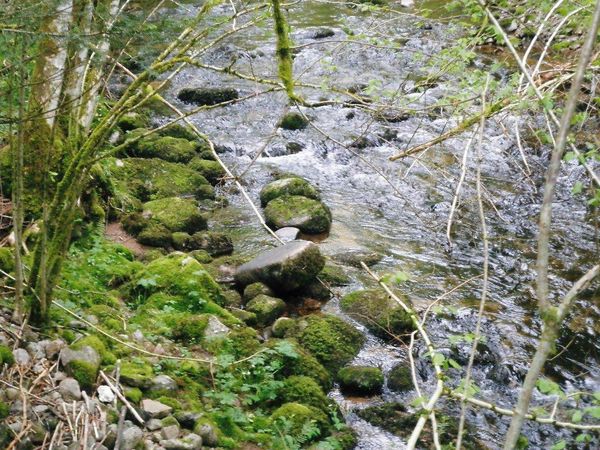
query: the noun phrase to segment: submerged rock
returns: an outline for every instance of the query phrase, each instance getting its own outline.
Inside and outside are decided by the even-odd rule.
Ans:
[[[193,103],[201,106],[204,105],[213,105],[237,99],[239,95],[236,89],[232,88],[183,88],[177,95],[180,100],[187,103]]]
[[[325,261],[317,246],[313,242],[297,240],[274,249],[264,252],[249,262],[242,265],[236,270],[234,278],[237,284],[244,286],[259,281],[266,284],[277,291],[288,292],[309,284],[313,281],[324,265]]]
[[[295,195],[280,197],[270,201],[265,209],[265,217],[268,225],[277,229],[287,227],[295,227],[308,234],[317,234],[329,231],[331,224],[332,217],[329,208],[319,201],[301,196]]]
[[[371,395],[381,393],[384,381],[384,377],[381,369],[373,367],[358,366],[343,367],[338,373],[338,377],[342,391],[362,395]]]
[[[413,331],[414,327],[409,314],[384,291],[379,289],[373,289],[358,291],[348,294],[342,298],[340,305],[341,309],[351,317],[364,325],[379,337],[388,338]]]
[[[297,195],[318,200],[320,197],[316,189],[307,181],[299,177],[287,177],[272,182],[263,187],[260,193],[260,199],[263,207],[267,205],[273,199],[287,195]]]

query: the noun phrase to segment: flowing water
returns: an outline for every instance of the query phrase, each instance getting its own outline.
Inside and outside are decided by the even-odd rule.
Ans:
[[[462,343],[452,350],[447,337],[474,331],[482,284],[483,251],[475,185],[477,162],[475,143],[467,160],[467,175],[454,221],[451,246],[446,240],[446,227],[456,186],[460,176],[463,151],[472,131],[427,151],[419,157],[390,162],[387,158],[396,152],[427,141],[458,124],[458,120],[433,109],[427,114],[416,114],[391,123],[377,121],[361,109],[348,105],[301,108],[315,126],[299,131],[278,130],[277,123],[289,107],[284,93],[277,92],[257,96],[241,103],[197,114],[192,119],[217,144],[225,162],[238,173],[248,166],[258,151],[265,150],[244,176],[246,187],[254,198],[275,172],[293,172],[319,187],[333,214],[333,230],[320,244],[322,251],[331,258],[376,253],[383,257],[372,269],[379,274],[403,271],[411,278],[400,286],[420,311],[448,292],[428,320],[426,326],[439,350],[466,366],[470,344]],[[505,114],[498,120],[489,120],[485,127],[481,168],[485,214],[489,235],[490,285],[482,330],[486,346],[476,359],[473,377],[480,390],[478,396],[506,407],[513,404],[535,346],[540,323],[535,313],[534,289],[537,218],[541,197],[539,190],[549,151],[524,147],[533,175],[526,176],[513,131],[520,118]],[[425,90],[415,88],[431,56],[452,44],[460,32],[449,25],[410,14],[368,13],[339,4],[302,1],[288,8],[294,43],[299,46],[294,63],[295,74],[302,82],[346,88],[361,86],[383,95],[383,100],[418,109],[427,108],[447,94],[462,89],[451,77],[443,77]],[[557,300],[597,256],[597,239],[593,220],[582,198],[574,198],[569,190],[576,181],[586,179],[580,167],[571,162],[564,167],[554,208],[552,252],[552,297]],[[557,347],[564,351],[546,366],[546,375],[560,382],[563,389],[592,391],[600,389],[598,325],[600,301],[597,292],[589,291],[577,302],[576,312],[584,318],[570,323]],[[273,79],[276,75],[273,33],[268,22],[217,44],[202,61],[218,66],[233,66],[239,71]],[[233,233],[238,252],[254,255],[273,243],[239,193],[225,190],[233,204],[213,224]],[[331,393],[347,413],[347,419],[359,433],[361,449],[402,449],[403,440],[359,419],[352,410],[394,399],[409,404],[416,393],[397,395],[386,389],[382,396],[368,399],[345,398],[338,390]],[[200,68],[188,68],[174,79],[168,95],[185,111],[192,107],[176,101],[176,92],[183,87],[195,86],[236,87],[242,96],[263,91],[269,87]],[[380,366],[386,371],[407,359],[406,348],[386,344],[364,331],[369,339],[355,363]],[[509,421],[486,410],[470,408],[467,418],[479,438],[491,448],[498,448]],[[524,430],[533,448],[548,448],[566,434],[559,429],[527,423]],[[417,364],[423,390],[430,392],[435,379],[422,347],[417,345],[414,352],[421,355]],[[354,283],[342,290],[342,294],[374,283],[362,270],[347,266]],[[308,100],[343,99],[340,95],[314,89],[298,89]],[[350,33],[363,36],[365,43],[379,42],[384,48],[346,43]],[[535,405],[552,406],[554,398],[535,394]],[[304,148],[296,154],[286,154],[286,142],[300,143]],[[323,309],[342,316],[335,298]],[[325,27],[334,34],[317,40],[315,33]],[[451,385],[461,377],[461,372],[450,369]],[[449,401],[442,403],[456,413],[457,403]],[[476,60],[472,69],[484,67],[484,60]],[[216,15],[230,13],[228,6],[218,10]],[[501,78],[507,75],[497,70],[493,76]]]

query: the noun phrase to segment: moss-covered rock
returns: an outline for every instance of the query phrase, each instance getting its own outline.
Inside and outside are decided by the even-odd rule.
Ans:
[[[279,123],[279,127],[289,130],[298,130],[303,129],[307,127],[309,122],[302,114],[295,112],[289,112],[283,116]]]
[[[176,197],[171,197],[151,201],[144,204],[143,208],[145,216],[163,225],[173,232],[182,231],[192,233],[206,229],[207,225],[206,219],[199,211],[196,201],[189,199],[184,199]]]
[[[147,138],[143,138],[130,150],[131,156],[136,156],[142,158],[157,158],[176,163],[186,163],[196,156],[196,151],[195,144],[185,139],[176,138],[168,136],[158,137],[160,136],[150,136]]]
[[[99,369],[97,365],[87,361],[81,360],[72,360],[66,367],[67,371],[73,378],[77,380],[82,388],[91,388],[95,384],[98,374]]]
[[[284,381],[284,385],[279,396],[284,403],[297,402],[317,408],[323,412],[327,412],[332,404],[332,400],[328,398],[318,383],[313,379],[307,376],[291,376]]]
[[[200,87],[196,88],[185,88],[179,91],[177,95],[180,100],[187,103],[192,103],[200,106],[207,105],[213,105],[237,99],[238,97],[238,93],[236,89],[232,88],[217,88]]]
[[[260,347],[260,343],[256,331],[248,326],[237,330],[234,330],[229,334],[223,347],[226,352],[233,355],[237,358],[241,358],[249,356],[257,352]]]
[[[197,343],[203,339],[209,320],[209,315],[188,315],[179,320],[177,326],[173,331],[172,335],[174,339],[182,342]]]
[[[325,265],[322,271],[318,274],[318,278],[325,283],[331,286],[345,286],[351,284],[351,279],[346,273],[343,267],[330,261],[326,261]]]
[[[260,294],[250,300],[246,306],[246,310],[256,315],[257,321],[257,325],[263,327],[269,325],[285,312],[286,306],[285,302],[278,298],[272,297],[262,294]]]
[[[210,186],[208,180],[196,171],[182,164],[169,162],[156,158],[127,158],[122,160],[112,159],[109,163],[109,168],[113,176],[116,189],[130,192],[142,201],[148,201],[167,197],[194,196],[199,199],[214,198],[214,191]]]
[[[191,235],[182,232],[174,233],[172,237],[174,249],[185,251],[198,250],[204,250],[211,256],[218,256],[230,254],[233,252],[233,243],[230,237],[224,233],[218,232],[207,231],[203,232],[198,232]]]
[[[206,250],[194,250],[188,253],[188,254],[195,259],[200,263],[202,264],[206,264],[210,263],[213,259],[210,255]]]
[[[282,367],[279,375],[284,378],[295,375],[309,377],[313,379],[322,387],[324,391],[328,391],[331,387],[333,383],[333,379],[331,375],[323,365],[310,353],[294,339],[285,339],[285,342],[290,344],[296,356],[282,355],[280,354],[275,357],[280,358]],[[271,339],[266,344],[268,347],[272,348],[282,341],[278,339]]]
[[[402,363],[397,365],[388,373],[388,377],[387,384],[390,390],[397,392],[403,392],[413,389],[412,376],[410,367]]]
[[[120,378],[123,383],[129,386],[147,390],[151,385],[154,374],[151,364],[140,358],[135,359],[122,361],[120,369]]]
[[[80,350],[87,346],[91,347],[96,351],[100,358],[102,364],[113,364],[116,362],[116,358],[107,348],[105,344],[102,339],[95,335],[88,335],[74,343],[70,347],[71,349],[76,350]]]
[[[289,177],[276,180],[264,186],[260,193],[260,199],[263,207],[267,205],[271,200],[287,195],[297,195],[317,200],[321,199],[316,189],[305,180],[299,177]]]
[[[132,112],[127,113],[118,120],[117,125],[121,130],[127,132],[136,129],[149,127],[150,121],[147,115],[142,113]]]
[[[283,338],[287,336],[290,331],[294,329],[295,323],[293,319],[286,317],[280,317],[273,323],[272,328],[272,332],[274,337],[279,338]]]
[[[317,439],[320,436],[326,436],[329,432],[329,425],[326,415],[321,411],[316,408],[299,403],[291,402],[283,405],[274,411],[271,417],[272,424],[284,434],[289,435],[296,439],[301,438],[307,442]],[[313,432],[311,436],[306,436],[306,429],[309,427],[316,427],[317,432]]]
[[[343,297],[340,303],[342,310],[354,319],[363,324],[375,334],[383,338],[388,338],[412,332],[414,328],[410,315],[402,309],[402,307],[389,297],[385,291],[376,289],[353,292]]]
[[[124,394],[126,398],[127,399],[131,402],[137,405],[141,401],[143,397],[143,393],[142,392],[139,388],[135,387],[124,388]]]
[[[297,334],[297,338],[302,347],[306,349],[313,354],[320,363],[332,373],[335,374],[342,367],[349,363],[359,352],[363,344],[365,339],[364,335],[354,328],[353,326],[334,316],[325,314],[321,315],[314,314],[305,318],[306,324],[305,328]]]
[[[208,180],[212,185],[216,185],[220,180],[226,176],[226,173],[222,166],[217,161],[202,159],[197,157],[188,162],[188,167],[193,170],[196,171]]]
[[[0,368],[4,365],[12,366],[10,365],[14,364],[14,357],[12,351],[8,346],[4,345],[0,345]]]
[[[137,234],[137,240],[142,244],[155,247],[169,247],[172,242],[172,237],[171,232],[164,224],[151,221]]]
[[[13,271],[15,267],[14,256],[11,248],[7,247],[0,247],[0,269],[8,273]]]
[[[338,373],[338,379],[342,390],[346,392],[361,395],[371,395],[381,393],[384,381],[384,377],[381,369],[373,367],[359,366],[349,366],[341,369]]]
[[[243,295],[243,299],[247,302],[259,295],[262,294],[269,296],[273,296],[274,294],[271,288],[269,288],[266,284],[259,282],[254,283],[250,284],[244,288]]]
[[[204,141],[198,138],[198,137],[191,127],[178,123],[174,123],[159,131],[159,135],[164,136],[169,136],[171,137],[185,139],[192,142],[199,141],[198,146],[207,144]]]
[[[264,211],[266,220],[268,225],[276,229],[287,227],[295,227],[308,234],[315,234],[327,232],[331,226],[332,217],[329,208],[319,201],[307,198],[302,196],[293,195],[280,197],[270,201],[267,205]]]

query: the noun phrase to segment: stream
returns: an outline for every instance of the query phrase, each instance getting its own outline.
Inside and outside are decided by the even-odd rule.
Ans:
[[[434,344],[465,367],[471,345],[464,342],[451,349],[449,336],[474,332],[482,286],[481,277],[484,258],[475,182],[477,137],[467,158],[465,182],[454,220],[451,246],[446,240],[446,227],[461,169],[462,154],[473,130],[432,148],[417,157],[390,162],[387,157],[433,138],[459,124],[458,120],[429,107],[446,95],[465,88],[446,75],[422,90],[415,85],[427,70],[428,57],[451,45],[461,31],[446,23],[416,16],[410,8],[398,14],[364,12],[339,3],[301,1],[287,8],[295,46],[294,73],[302,82],[348,89],[358,87],[390,104],[428,111],[384,122],[349,104],[301,109],[316,126],[297,131],[277,129],[277,123],[289,107],[284,92],[259,95],[243,102],[195,114],[192,119],[217,145],[222,158],[235,173],[246,169],[258,151],[263,153],[244,175],[245,187],[258,204],[258,192],[278,172],[290,172],[304,177],[319,188],[334,217],[330,234],[319,241],[322,252],[337,262],[349,255],[380,255],[382,259],[371,268],[379,275],[403,271],[410,279],[400,286],[420,312],[436,301],[426,324]],[[489,237],[489,289],[482,330],[486,342],[475,361],[472,378],[480,390],[478,397],[508,408],[513,405],[535,347],[540,324],[534,294],[537,221],[541,197],[540,188],[549,149],[523,146],[532,174],[526,175],[513,131],[518,123],[525,132],[524,119],[504,113],[485,124],[481,167],[485,216]],[[554,207],[551,273],[552,299],[557,300],[598,256],[596,227],[583,197],[570,194],[574,182],[586,180],[582,168],[574,162],[564,164]],[[545,375],[558,382],[566,392],[600,390],[599,341],[600,298],[597,292],[586,292],[575,306],[576,321],[570,320],[559,341],[559,355],[546,365]],[[274,36],[269,21],[218,43],[202,60],[214,66],[228,66],[261,77],[275,79]],[[225,186],[231,206],[215,217],[212,228],[232,234],[237,253],[253,255],[274,244],[240,194]],[[414,391],[397,395],[386,388],[381,396],[363,399],[346,397],[337,390],[331,392],[360,438],[358,450],[402,449],[405,441],[360,419],[353,411],[385,401],[399,401],[408,404],[417,396]],[[236,87],[242,96],[266,90],[265,86],[208,70],[188,67],[173,80],[167,96],[184,111],[193,108],[175,98],[180,88],[197,86]],[[369,339],[353,363],[380,366],[385,372],[407,359],[407,348],[384,343],[355,322]],[[510,420],[483,409],[469,407],[466,421],[487,448],[500,448]],[[527,422],[523,431],[533,448],[549,448],[562,438],[574,439],[575,433]],[[414,349],[422,391],[430,394],[435,378],[421,342]],[[375,284],[363,270],[345,265],[353,283],[339,291],[340,295]],[[340,95],[314,89],[297,88],[309,101],[345,99]],[[533,404],[550,408],[556,398],[535,393]],[[383,43],[381,47],[346,42],[351,32],[367,41]],[[344,317],[335,298],[323,307],[328,312]],[[444,400],[439,407],[456,414],[460,407],[456,401]],[[456,387],[463,370],[449,369],[449,384]],[[300,143],[301,151],[289,154],[288,142]],[[231,13],[229,5],[218,7],[214,16]],[[477,57],[472,68],[485,69],[486,60]],[[508,74],[497,68],[493,75],[500,79]],[[193,14],[193,8],[187,5],[178,13]],[[568,401],[561,404],[562,410],[576,405]]]

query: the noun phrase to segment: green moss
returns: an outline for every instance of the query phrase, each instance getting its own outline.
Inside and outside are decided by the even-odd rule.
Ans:
[[[133,387],[137,387],[141,389],[146,389],[151,385],[151,381],[154,375],[152,367],[149,363],[141,359],[138,358],[130,360],[124,361],[121,363],[120,374],[121,380],[123,383]]]
[[[161,424],[163,428],[168,426],[177,425],[175,426],[180,426],[180,424],[174,416],[168,416],[161,420]]]
[[[299,113],[295,112],[291,112],[284,115],[280,121],[279,126],[284,129],[291,130],[296,130],[305,129],[308,125],[308,120],[304,116]]]
[[[338,377],[342,390],[360,395],[370,395],[380,393],[382,389],[384,381],[384,377],[381,369],[373,367],[358,366],[343,367],[338,373]]]
[[[351,361],[359,352],[363,344],[365,339],[363,335],[351,325],[334,316],[328,315],[311,315],[306,318],[306,328],[300,332],[297,337],[300,344],[306,349],[312,353],[321,364],[331,372],[335,374],[342,367]]]
[[[188,196],[194,196],[199,199],[214,198],[214,192],[206,178],[196,171],[182,164],[169,162],[154,158],[147,159],[139,158],[128,158],[121,160],[112,159],[108,164],[116,190],[128,192],[142,201],[148,201],[167,197]]]
[[[281,360],[282,369],[279,375],[284,378],[295,375],[311,377],[327,392],[332,386],[332,376],[327,370],[317,359],[294,340],[290,339],[284,340],[291,345],[297,357],[278,355]],[[281,341],[277,339],[271,339],[265,344],[271,348]]]
[[[190,252],[189,251],[189,255],[193,257],[195,259],[200,263],[202,264],[206,264],[210,263],[213,259],[210,255],[206,250],[194,250]]]
[[[184,88],[177,93],[178,98],[184,102],[197,104],[198,105],[213,105],[237,99],[238,97],[238,93],[236,89],[232,88]]]
[[[414,326],[409,314],[402,309],[402,307],[389,297],[385,291],[376,289],[353,292],[343,297],[340,303],[341,309],[354,319],[363,324],[379,337],[388,338],[412,332],[414,330]]]
[[[331,286],[343,286],[347,285],[351,283],[351,278],[347,275],[342,267],[337,264],[333,263],[329,261],[326,261],[325,266],[322,271],[318,274],[318,278],[322,281],[326,283]]]
[[[289,332],[294,329],[295,321],[287,317],[280,317],[273,323],[272,328],[272,332],[274,337],[278,338],[282,338],[286,337]]]
[[[116,360],[115,356],[107,349],[105,344],[98,336],[92,335],[88,335],[71,345],[71,348],[75,350],[81,350],[83,347],[88,346],[92,348],[97,352],[101,359],[101,363],[105,365],[114,364]]]
[[[318,383],[308,376],[291,376],[285,380],[284,385],[279,396],[284,403],[291,402],[300,402],[318,409],[324,412],[328,411],[331,404],[332,400],[327,397]]]
[[[13,271],[15,267],[14,256],[11,248],[5,247],[0,247],[0,269],[8,273]]]
[[[297,195],[317,200],[321,199],[316,189],[305,180],[299,177],[288,177],[286,178],[279,179],[266,185],[260,192],[260,199],[263,207],[267,205],[272,200],[287,195]]]
[[[189,168],[197,172],[207,179],[212,185],[216,185],[222,179],[226,176],[226,173],[222,166],[217,161],[211,160],[207,160],[196,157],[189,162],[188,165]]]
[[[167,161],[185,163],[190,161],[196,154],[195,145],[191,142],[185,139],[176,138],[168,136],[160,137],[153,137],[144,138],[135,145],[135,148],[131,150],[132,156],[147,158],[158,158]]]
[[[256,315],[258,326],[263,327],[271,324],[274,320],[285,312],[286,306],[285,302],[278,298],[272,297],[262,294],[261,294],[249,301],[246,306],[246,310]]]
[[[238,330],[233,330],[228,336],[225,342],[224,348],[225,352],[233,355],[237,358],[241,358],[249,356],[257,352],[260,347],[260,343],[256,331],[249,327],[245,327]]]
[[[327,418],[324,413],[316,408],[299,403],[291,402],[283,405],[274,411],[271,417],[271,421],[274,427],[284,434],[290,435],[295,438],[309,438],[304,435],[307,426],[312,424],[318,428],[319,433],[308,439],[308,441],[316,439],[319,436],[327,435],[329,432]]]
[[[156,400],[161,403],[165,405],[170,406],[174,411],[178,411],[182,410],[183,406],[181,402],[177,399],[172,397],[165,396],[161,396],[156,399]]]
[[[141,231],[137,236],[137,240],[142,244],[154,247],[169,247],[172,242],[172,233],[165,225],[152,221],[144,228]]]
[[[191,199],[184,199],[176,197],[170,197],[151,201],[144,204],[144,213],[149,215],[152,219],[163,225],[173,232],[180,231],[184,231],[190,233],[206,229],[207,225],[206,220],[201,214],[195,201]]]
[[[249,301],[259,295],[262,294],[269,296],[273,296],[274,294],[271,288],[263,283],[259,282],[255,282],[246,286],[244,289],[243,296],[244,301]]]
[[[85,389],[90,388],[95,384],[98,374],[99,367],[92,363],[86,361],[80,360],[74,360],[70,361],[66,368],[68,373],[79,382],[80,386]]]
[[[135,404],[139,404],[143,397],[143,393],[142,392],[139,388],[135,387],[131,387],[129,388],[125,388],[124,390],[124,394],[126,398],[127,399],[131,402]]]
[[[117,125],[120,129],[126,132],[130,131],[135,129],[144,128],[150,125],[148,115],[132,112],[126,114],[118,120]]]
[[[193,315],[185,317],[178,321],[177,326],[173,331],[173,339],[183,342],[198,343],[203,339],[206,328],[208,324],[208,315]]]
[[[295,227],[308,234],[316,234],[326,232],[331,228],[331,213],[327,207],[319,201],[296,195],[291,196],[284,196],[276,198],[268,203],[264,211],[267,224],[277,229],[285,227]]]
[[[191,127],[178,123],[174,123],[163,129],[159,131],[159,135],[164,136],[169,136],[175,138],[179,138],[194,142],[200,140],[196,134]]]
[[[192,236],[186,233],[174,233],[172,237],[174,246],[176,249],[184,251],[193,250],[205,250],[211,257],[229,254],[233,252],[233,243],[230,237],[224,233],[208,231],[194,233]]]
[[[413,389],[411,369],[407,365],[403,364],[399,364],[390,371],[388,375],[388,387],[392,390],[397,392],[401,392]]]
[[[0,366],[6,365],[10,366],[15,363],[14,362],[14,357],[12,351],[8,346],[4,345],[0,345]]]

